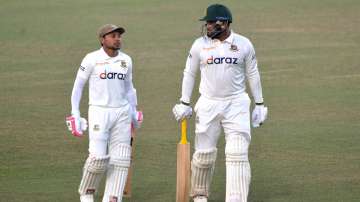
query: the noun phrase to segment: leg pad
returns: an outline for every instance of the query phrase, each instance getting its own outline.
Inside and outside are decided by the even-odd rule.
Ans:
[[[206,150],[198,150],[193,154],[193,158],[191,164],[191,169],[192,173],[191,180],[191,196],[193,197],[200,196],[204,196],[208,197],[210,188],[211,180],[213,175],[215,164],[217,151],[216,147],[212,149]]]
[[[248,159],[248,151],[249,141],[245,138],[239,135],[240,136],[234,136],[228,139],[225,150],[226,158],[226,202],[246,202],[249,190],[251,175],[250,169],[250,165]]]
[[[86,161],[83,170],[83,174],[81,182],[78,190],[80,195],[93,194],[96,192],[102,177],[105,171],[108,164],[109,158],[109,156],[97,157],[93,156],[89,156]]]
[[[110,158],[109,166],[106,178],[106,183],[104,195],[103,200],[103,202],[110,202],[114,201],[121,202],[126,181],[128,172],[128,169],[130,165],[131,153],[131,146],[126,144],[120,144],[117,152],[115,154],[117,155],[112,155]]]

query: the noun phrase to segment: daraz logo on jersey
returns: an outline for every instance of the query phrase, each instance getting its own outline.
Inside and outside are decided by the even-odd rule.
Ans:
[[[116,79],[125,80],[126,76],[126,74],[119,73],[115,72],[106,72],[106,71],[100,74],[100,79]]]
[[[208,65],[215,64],[224,64],[222,63],[231,64],[238,64],[238,58],[226,57],[219,57],[215,58],[212,56],[206,60],[206,62]]]

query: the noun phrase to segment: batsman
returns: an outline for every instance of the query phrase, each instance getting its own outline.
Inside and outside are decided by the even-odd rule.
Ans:
[[[131,124],[138,129],[142,120],[142,114],[136,110],[137,100],[136,91],[133,86],[132,79],[132,59],[120,50],[122,43],[122,36],[125,31],[124,28],[111,24],[106,24],[99,29],[98,36],[101,48],[86,55],[82,61],[78,71],[74,84],[71,97],[71,115],[66,119],[69,129],[74,136],[83,136],[87,124],[85,119],[81,117],[79,106],[83,89],[87,81],[89,81],[89,107],[88,111],[89,127],[89,155],[83,168],[83,173],[79,188],[80,202],[94,202],[94,195],[98,190],[101,179],[106,171],[106,177],[105,190],[102,202],[121,202],[124,188],[130,164],[131,152],[130,139],[131,141]]]
[[[191,163],[191,196],[194,202],[207,202],[210,194],[210,186],[217,154],[217,144],[222,128],[224,132],[226,144],[225,148],[226,162],[226,202],[246,202],[248,197],[251,174],[248,153],[249,145],[251,140],[250,123],[254,127],[260,127],[267,117],[267,109],[264,105],[261,82],[254,49],[249,39],[234,32],[230,28],[233,19],[230,11],[226,6],[219,4],[213,4],[207,8],[205,17],[201,18],[205,23],[206,34],[196,39],[191,47],[183,74],[181,102],[173,107],[173,112],[177,122],[192,115],[192,109],[190,105],[191,96],[198,70],[201,72],[201,79],[199,88],[200,96],[194,108],[196,114],[195,135],[195,149]],[[246,91],[246,81],[250,88],[255,104],[252,114],[250,114],[251,101]]]

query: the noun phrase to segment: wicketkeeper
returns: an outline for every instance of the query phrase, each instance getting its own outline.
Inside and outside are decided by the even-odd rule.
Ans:
[[[124,187],[130,163],[131,149],[130,143],[131,135],[131,124],[136,128],[140,126],[142,119],[142,114],[136,110],[137,102],[136,90],[134,89],[132,81],[132,62],[131,58],[120,50],[122,42],[122,35],[126,29],[110,24],[106,24],[99,29],[98,34],[98,38],[102,47],[98,50],[92,52],[86,55],[82,61],[76,77],[72,92],[71,101],[71,116],[67,117],[67,125],[74,136],[82,136],[87,126],[86,120],[81,117],[79,107],[83,89],[86,82],[89,81],[89,108],[88,112],[89,128],[89,155],[86,161],[83,169],[83,173],[79,188],[80,202],[94,202],[94,195],[98,189],[99,183],[106,170],[106,183],[103,202],[121,202]]]
[[[201,95],[194,108],[196,114],[195,149],[191,164],[191,195],[195,202],[207,202],[217,153],[217,144],[222,127],[225,134],[226,145],[225,149],[226,159],[226,202],[247,202],[251,175],[248,154],[248,150],[251,138],[250,127],[250,99],[246,91],[246,81],[248,82],[255,104],[252,114],[252,127],[259,127],[265,120],[267,116],[267,109],[264,105],[261,82],[254,49],[250,40],[230,30],[230,25],[232,21],[232,15],[229,9],[223,5],[215,4],[207,8],[206,15],[200,21],[205,21],[206,35],[196,39],[190,50],[183,75],[181,103],[174,106],[173,112],[177,122],[192,115],[192,109],[190,105],[191,96],[198,70],[201,72],[201,80],[199,90]]]

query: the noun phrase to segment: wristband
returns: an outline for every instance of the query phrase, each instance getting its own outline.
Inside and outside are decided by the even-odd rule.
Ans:
[[[255,105],[264,105],[264,102],[260,103],[255,103]]]
[[[190,103],[187,103],[183,101],[179,101],[181,102],[181,104],[187,105],[185,106],[190,106]]]

